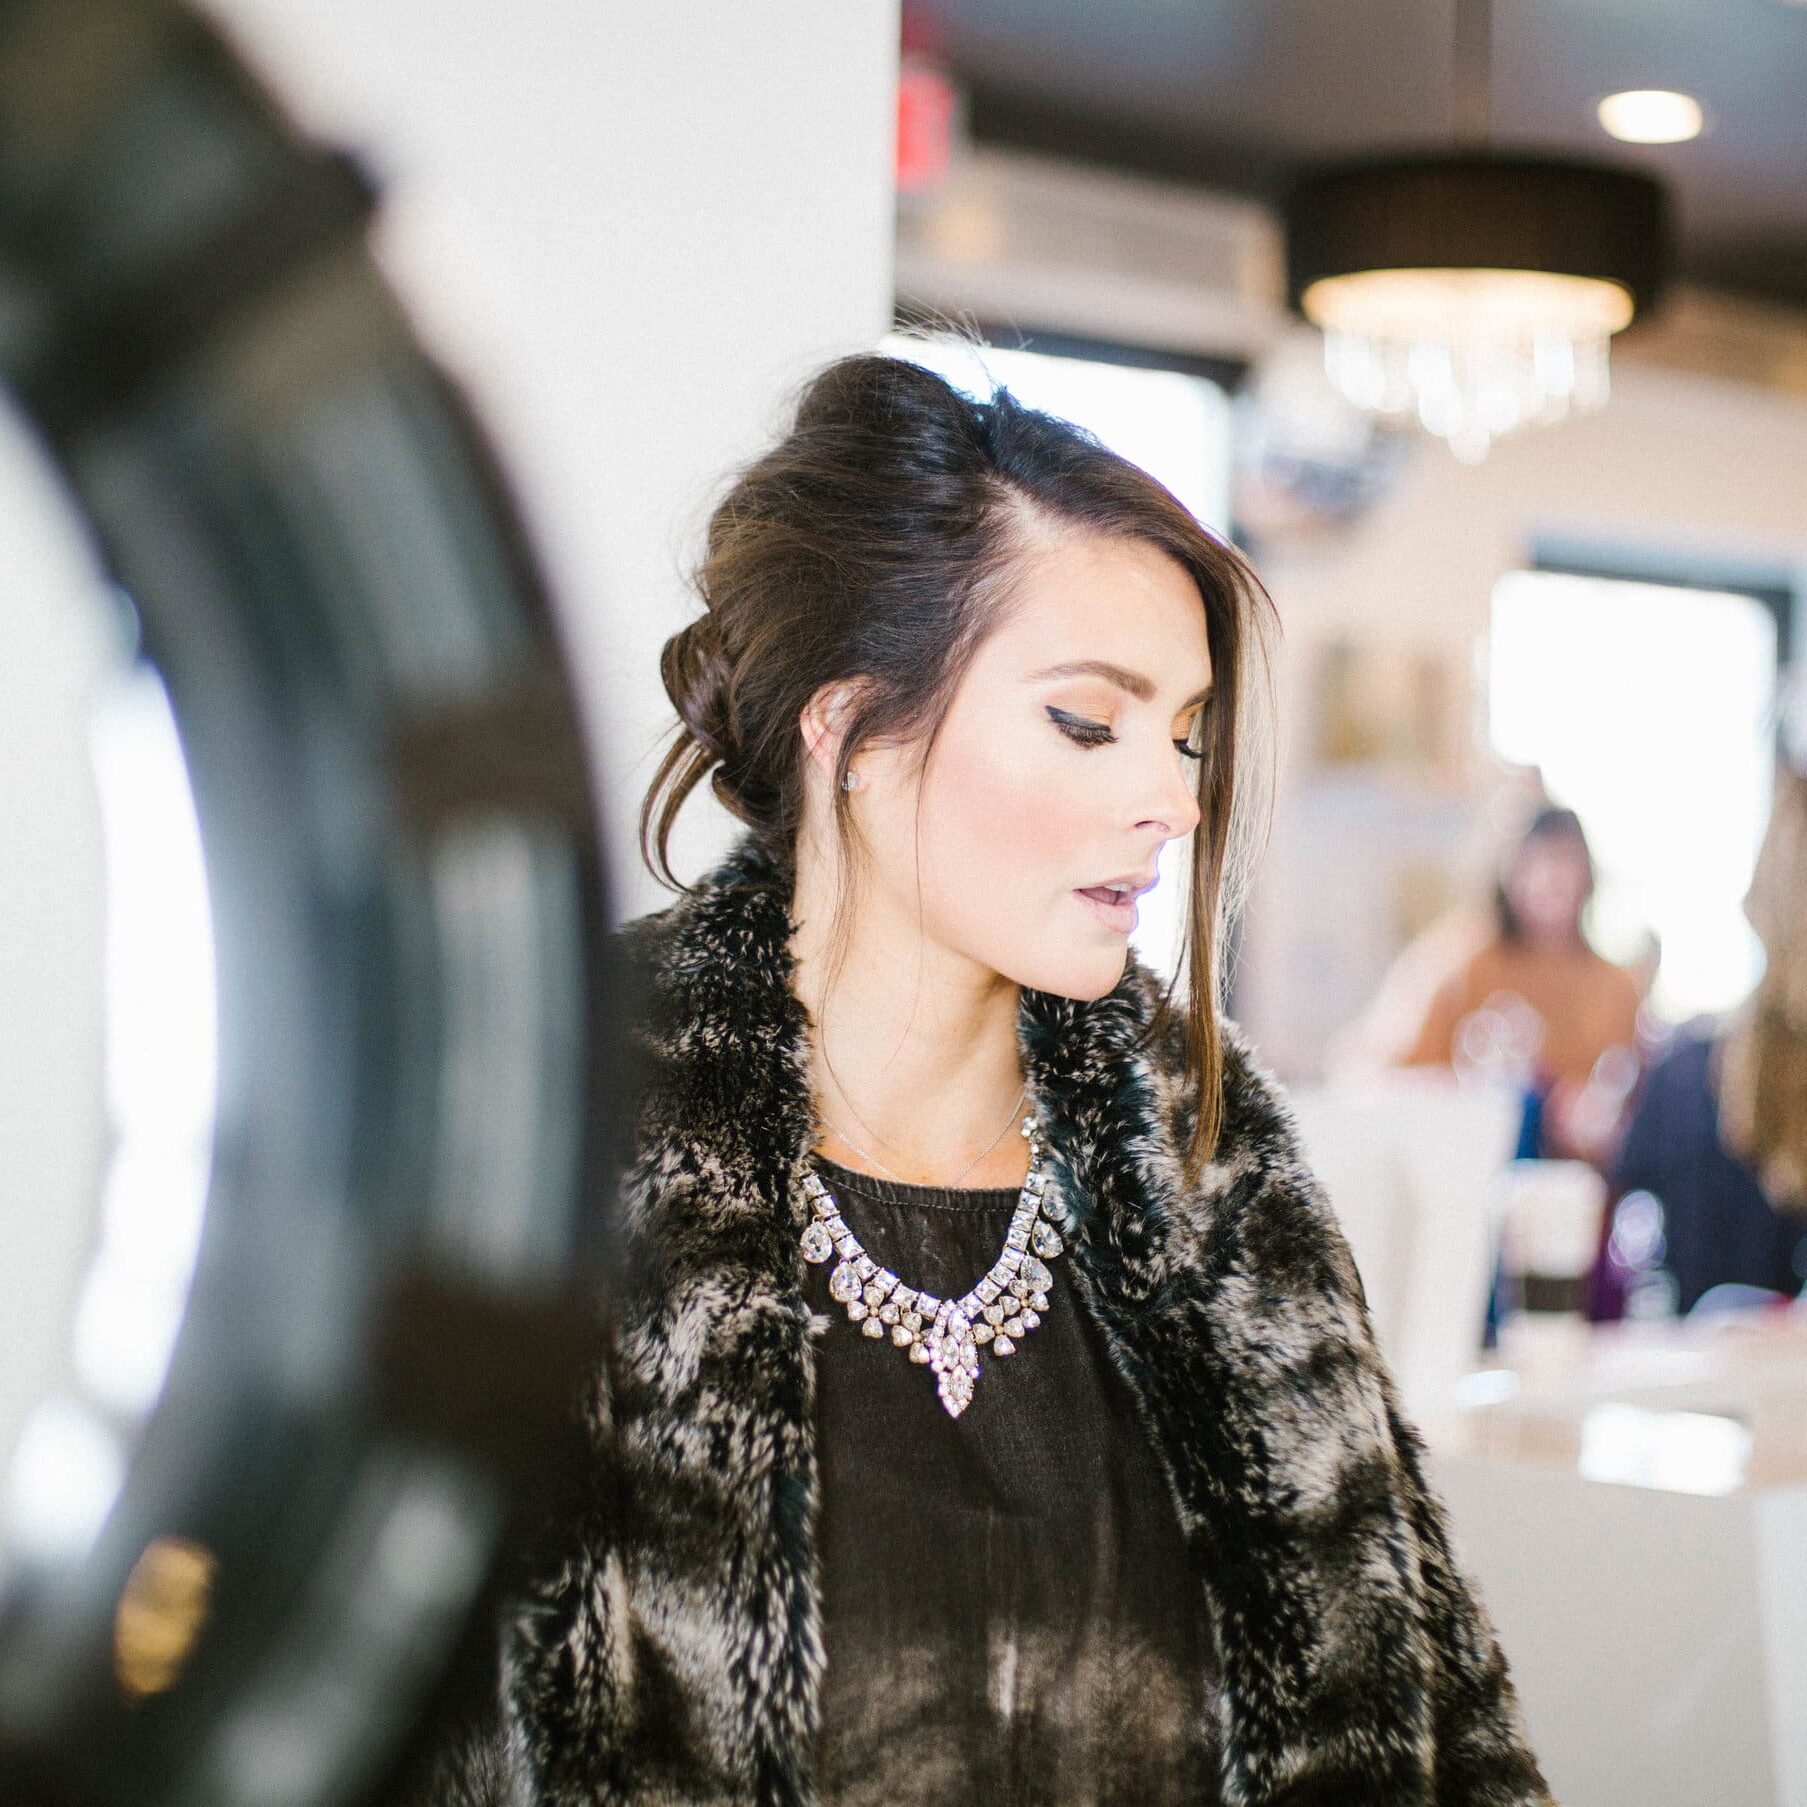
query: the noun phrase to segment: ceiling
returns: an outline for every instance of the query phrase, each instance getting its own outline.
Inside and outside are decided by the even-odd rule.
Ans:
[[[1453,0],[907,0],[906,41],[934,49],[966,89],[975,138],[1276,199],[1300,165],[1330,156],[1449,143],[1452,132]],[[1680,273],[1694,282],[1768,299],[1807,305],[1807,5],[1775,0],[1502,0],[1492,9],[1492,142],[1618,160],[1664,177],[1674,198]],[[1594,107],[1610,91],[1647,87],[1678,88],[1700,100],[1708,121],[1701,138],[1677,146],[1621,146],[1598,127]]]

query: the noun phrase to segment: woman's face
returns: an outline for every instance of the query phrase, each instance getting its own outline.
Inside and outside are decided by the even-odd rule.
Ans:
[[[1582,848],[1569,833],[1532,835],[1519,849],[1507,880],[1507,895],[1529,939],[1540,942],[1567,941],[1575,937],[1588,893],[1588,875]]]
[[[1080,999],[1102,996],[1122,977],[1135,907],[1103,912],[1079,893],[1117,879],[1146,888],[1166,844],[1190,834],[1199,821],[1198,761],[1185,750],[1205,746],[1201,696],[1213,679],[1203,604],[1197,587],[1177,561],[1146,543],[1075,530],[1043,529],[1019,566],[1012,613],[979,649],[953,700],[922,781],[920,866],[916,858],[916,797],[883,765],[878,788],[859,792],[886,902],[914,922],[920,876],[922,933],[945,949],[1026,986]]]

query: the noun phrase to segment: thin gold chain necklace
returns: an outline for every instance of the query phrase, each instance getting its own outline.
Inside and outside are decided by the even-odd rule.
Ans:
[[[1026,1094],[1026,1083],[1013,1105],[1010,1116],[992,1141],[948,1186],[955,1187],[993,1150],[1016,1119],[1015,1112]],[[828,1120],[825,1112],[819,1112],[821,1122],[833,1130],[844,1142],[864,1159],[879,1167],[884,1174],[902,1184],[919,1183],[904,1180],[867,1151],[851,1141],[839,1127]]]

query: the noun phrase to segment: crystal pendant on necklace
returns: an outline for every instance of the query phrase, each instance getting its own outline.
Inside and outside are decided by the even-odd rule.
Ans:
[[[801,1240],[802,1253],[807,1261],[818,1264],[827,1260],[834,1254],[833,1242],[825,1224],[819,1221],[813,1221],[806,1227]]]
[[[979,1367],[977,1347],[969,1321],[957,1307],[944,1306],[929,1334],[930,1364],[937,1376],[938,1395],[949,1415],[957,1418],[971,1401]]]

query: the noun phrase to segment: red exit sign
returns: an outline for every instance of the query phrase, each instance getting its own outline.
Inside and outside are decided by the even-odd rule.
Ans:
[[[949,176],[960,111],[959,93],[942,70],[931,63],[906,55],[899,66],[896,151],[896,178],[899,194],[921,194],[944,187]]]

